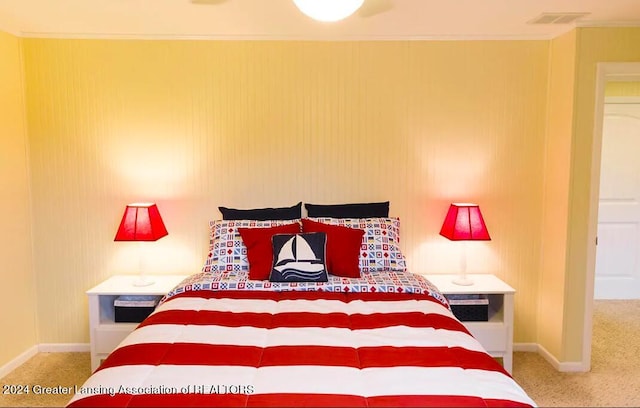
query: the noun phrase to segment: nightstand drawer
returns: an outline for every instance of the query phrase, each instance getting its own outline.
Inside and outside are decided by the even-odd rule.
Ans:
[[[505,324],[496,322],[484,322],[480,323],[470,322],[463,322],[465,326],[471,333],[483,346],[488,352],[504,352],[507,347],[507,333]]]
[[[132,324],[130,325],[121,325],[127,327],[107,328],[95,328],[95,353],[111,353],[127,335],[131,333],[138,324]]]

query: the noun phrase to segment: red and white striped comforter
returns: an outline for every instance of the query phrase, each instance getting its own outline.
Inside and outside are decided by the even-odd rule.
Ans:
[[[298,292],[193,290],[181,293],[163,302],[103,363],[71,400],[70,406],[416,406],[527,406],[535,404],[494,359],[490,357],[441,302],[427,294]]]

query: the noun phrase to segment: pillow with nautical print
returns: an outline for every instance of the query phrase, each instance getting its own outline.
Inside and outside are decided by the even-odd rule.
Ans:
[[[326,224],[364,230],[364,235],[362,239],[359,261],[360,271],[364,273],[383,271],[406,271],[406,261],[404,256],[399,247],[400,239],[400,219],[395,217],[354,218],[348,219],[329,218],[325,217],[316,218],[310,217],[309,220]]]
[[[299,223],[299,220],[270,220],[266,221],[248,220],[214,220],[209,222],[209,250],[207,258],[201,272],[222,273],[237,273],[248,272],[250,268],[249,263],[247,248],[239,231],[242,228],[268,228]],[[268,277],[271,267],[272,260],[270,258],[267,263],[266,271],[264,279]],[[287,233],[292,231],[278,231],[281,233]],[[272,245],[269,239],[268,245]],[[299,227],[297,231],[302,231]]]
[[[326,268],[326,235],[323,231],[316,233],[284,234],[276,234],[272,236],[273,260],[272,268],[269,279],[272,282],[328,282],[328,274]]]

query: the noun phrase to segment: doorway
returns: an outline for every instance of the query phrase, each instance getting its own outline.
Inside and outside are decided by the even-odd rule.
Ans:
[[[606,90],[603,118],[600,180],[594,294],[594,299],[640,299],[640,163],[637,156],[640,151],[640,82],[608,82]],[[612,96],[620,93],[638,96]]]
[[[594,123],[592,153],[591,189],[592,193],[589,202],[588,236],[593,240],[597,235],[600,174],[603,124],[606,86],[608,82],[623,81],[640,81],[640,63],[597,63]],[[596,246],[589,245],[587,251],[584,308],[582,364],[584,371],[589,371],[591,366],[592,330],[596,260]]]

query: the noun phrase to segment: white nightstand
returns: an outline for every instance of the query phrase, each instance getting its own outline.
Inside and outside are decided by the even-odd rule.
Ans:
[[[515,290],[496,276],[488,274],[471,274],[467,276],[475,282],[470,286],[462,286],[454,284],[452,280],[459,275],[445,274],[433,274],[424,276],[435,285],[444,295],[455,294],[476,294],[487,295],[489,302],[489,320],[480,322],[472,321],[462,322],[471,333],[493,357],[502,358],[504,368],[510,373],[512,372],[514,305],[514,298]]]
[[[89,318],[90,334],[91,368],[93,372],[98,368],[100,362],[110,354],[125,337],[137,327],[139,323],[115,323],[115,315],[114,300],[121,295],[165,295],[189,275],[160,275],[148,276],[156,282],[150,286],[138,287],[132,284],[139,275],[116,275],[104,281],[86,292],[89,299]]]

